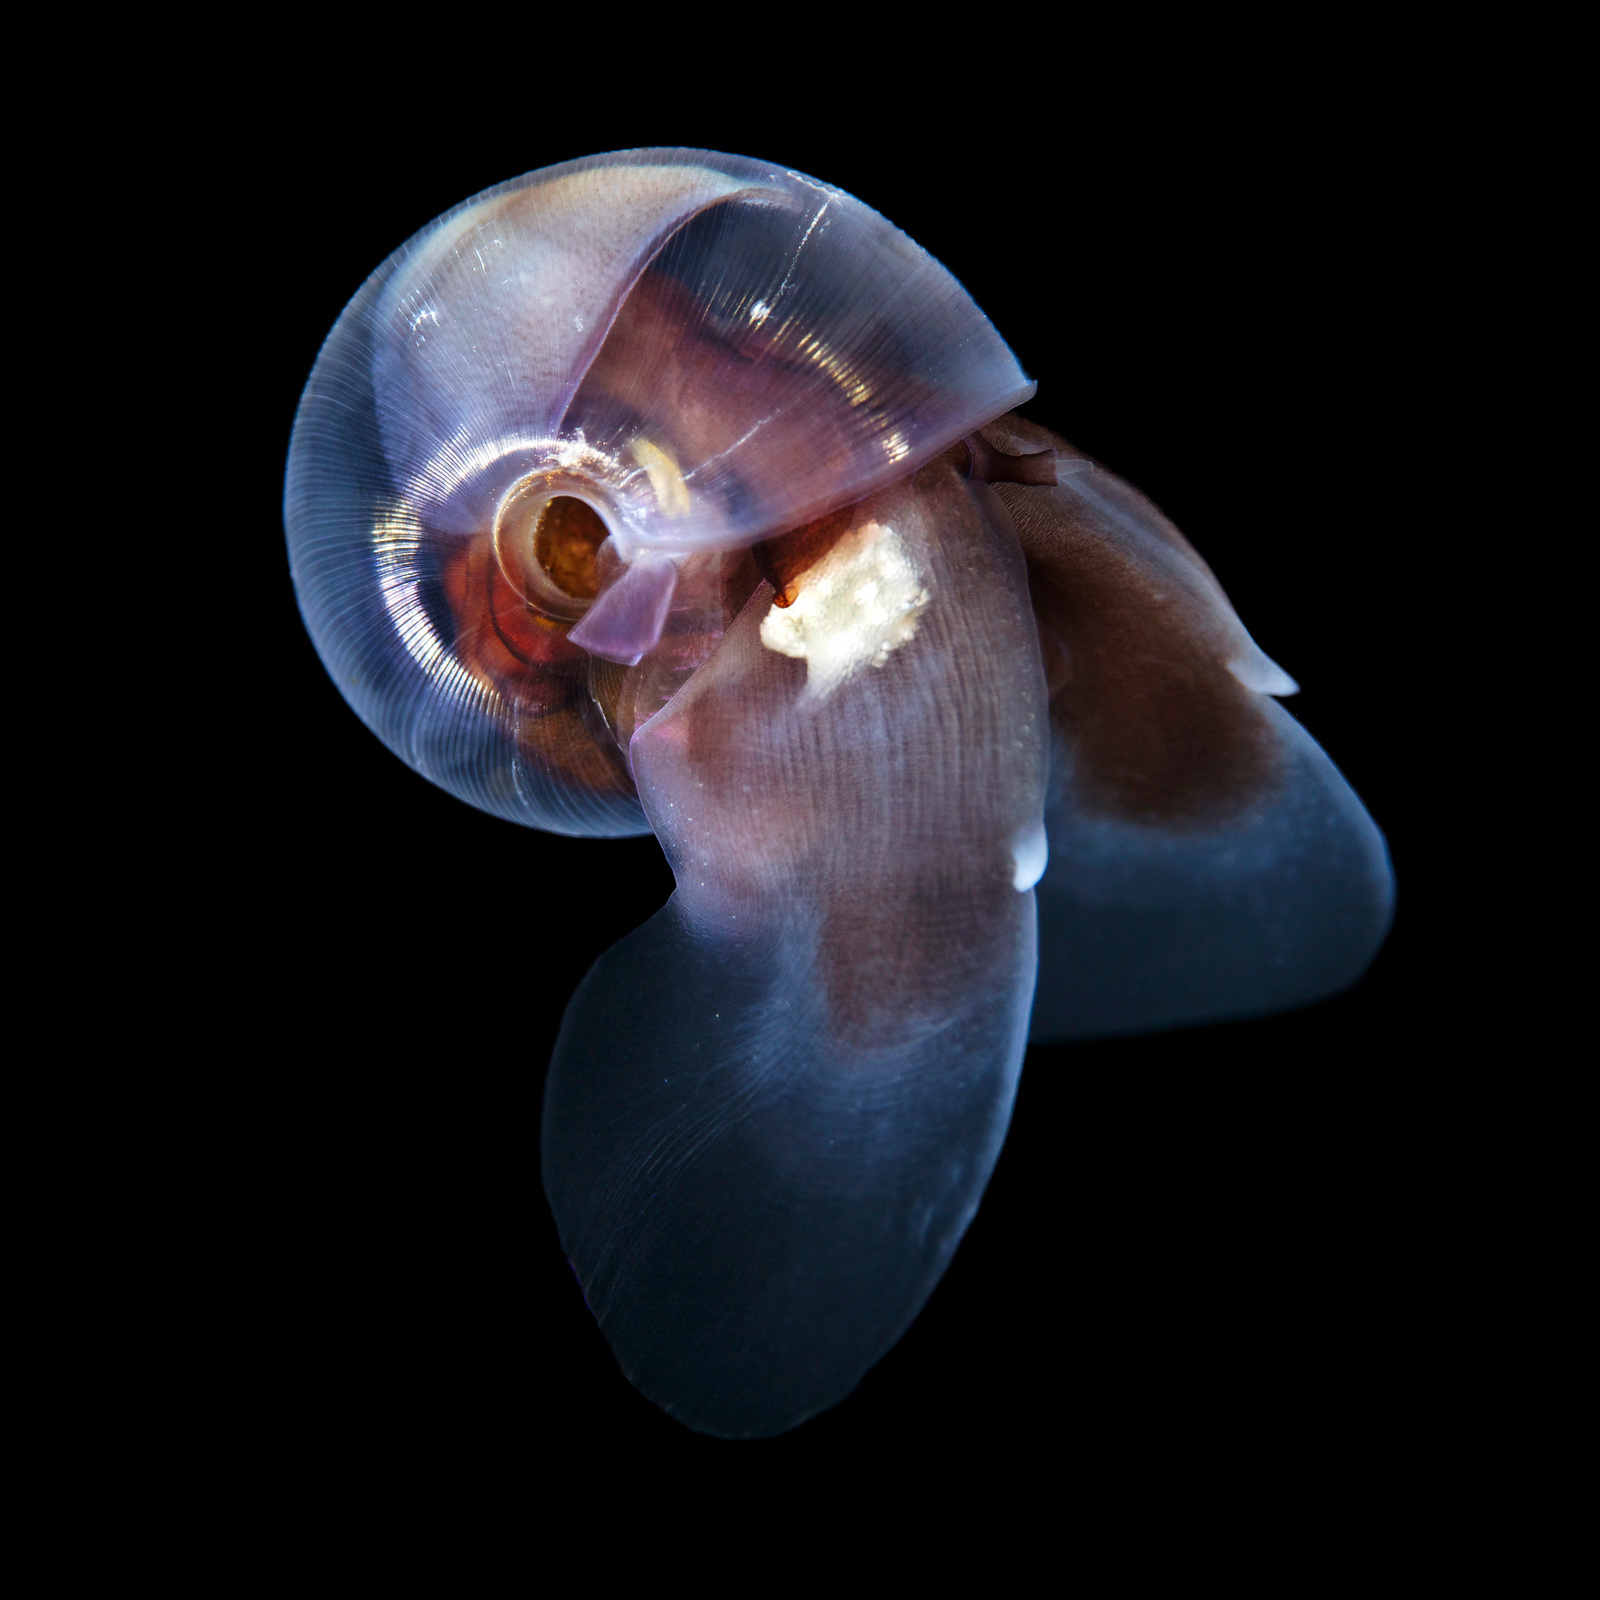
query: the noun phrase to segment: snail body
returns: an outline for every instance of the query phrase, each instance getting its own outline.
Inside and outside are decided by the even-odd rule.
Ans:
[[[1069,445],[1013,414],[1035,389],[988,320],[945,269],[860,201],[802,175],[707,151],[633,151],[546,168],[467,201],[396,252],[356,295],[323,347],[296,421],[284,501],[291,565],[307,629],[345,698],[390,749],[459,798],[511,821],[573,835],[657,834],[678,882],[669,906],[600,960],[571,1002],[550,1068],[540,1146],[546,1191],[588,1302],[630,1380],[689,1426],[725,1436],[772,1435],[839,1401],[914,1319],[974,1214],[1003,1140],[1028,1035],[1070,1037],[1282,1008],[1353,982],[1383,937],[1393,890],[1381,836],[1327,758],[1272,699],[1295,686],[1252,642],[1202,560],[1148,502]]]

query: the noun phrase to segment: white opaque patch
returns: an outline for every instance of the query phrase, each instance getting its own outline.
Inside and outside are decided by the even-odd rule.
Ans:
[[[808,662],[805,701],[816,702],[827,696],[863,665],[883,666],[893,651],[913,638],[931,596],[914,561],[893,528],[871,520],[845,537],[819,562],[804,574],[798,595],[787,609],[774,604],[763,620],[759,635],[766,648]]]
[[[635,458],[644,469],[652,486],[658,505],[667,516],[677,518],[688,515],[691,508],[690,493],[681,472],[671,453],[647,439],[641,438],[634,441],[631,448]]]
[[[1254,692],[1279,697],[1291,696],[1299,692],[1298,683],[1275,662],[1256,646],[1252,655],[1240,655],[1229,661],[1226,666],[1236,680]]]
[[[1012,848],[1015,867],[1013,884],[1020,893],[1032,889],[1044,874],[1048,861],[1048,842],[1045,828],[1042,820],[1015,841]]]

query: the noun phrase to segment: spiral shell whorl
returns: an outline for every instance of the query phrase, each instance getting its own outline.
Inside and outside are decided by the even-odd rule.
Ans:
[[[606,836],[648,831],[622,757],[589,693],[589,657],[567,637],[573,616],[549,614],[497,565],[496,516],[508,495],[571,481],[602,518],[623,565],[651,549],[680,560],[697,550],[734,549],[833,509],[907,474],[958,437],[1022,400],[1032,389],[998,335],[952,276],[882,218],[840,191],[760,163],[698,151],[638,151],[571,162],[508,182],[455,208],[396,252],[354,297],[325,344],[299,407],[284,498],[292,572],[307,625],[329,672],[363,720],[406,762],[462,799],[502,817],[555,831]]]

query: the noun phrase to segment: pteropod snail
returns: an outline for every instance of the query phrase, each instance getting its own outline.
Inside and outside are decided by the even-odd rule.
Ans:
[[[290,562],[306,628],[348,703],[389,748],[436,784],[497,816],[564,835],[657,835],[677,881],[669,904],[597,962],[569,1004],[547,1079],[542,1176],[567,1257],[624,1372],[643,1393],[692,1428],[733,1438],[775,1434],[840,1401],[915,1319],[973,1217],[1004,1139],[1026,1044],[1264,1013],[1332,994],[1363,972],[1387,930],[1393,887],[1383,838],[1324,752],[1275,701],[1296,686],[1254,643],[1202,559],[1149,501],[1061,439],[1014,414],[1035,389],[994,327],[941,264],[858,199],[798,173],[703,150],[638,150],[555,165],[488,190],[440,218],[383,262],[339,318],[306,385],[289,450],[285,506]]]

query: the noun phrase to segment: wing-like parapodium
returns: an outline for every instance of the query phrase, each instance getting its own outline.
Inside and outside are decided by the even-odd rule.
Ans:
[[[938,1280],[978,1203],[1005,1133],[1025,1042],[1036,955],[1032,884],[1042,861],[1045,701],[1023,564],[1014,542],[943,462],[831,519],[781,606],[762,582],[709,660],[634,737],[630,754],[642,801],[672,863],[678,887],[667,909],[599,961],[571,1003],[550,1070],[543,1134],[544,1181],[567,1253],[619,1362],[636,1387],[693,1428],[730,1437],[776,1434],[841,1399],[900,1336]]]
[[[1044,1042],[1268,1013],[1317,1000],[1351,984],[1364,971],[1388,931],[1394,885],[1383,837],[1350,787],[1310,735],[1270,697],[1294,692],[1295,684],[1253,644],[1203,560],[1149,501],[1048,431],[1010,416],[982,431],[991,444],[1009,454],[1058,449],[1057,487],[995,483],[1026,551],[1051,704],[1052,766],[1047,812],[1050,864],[1038,888],[1041,961],[1031,1037]]]

